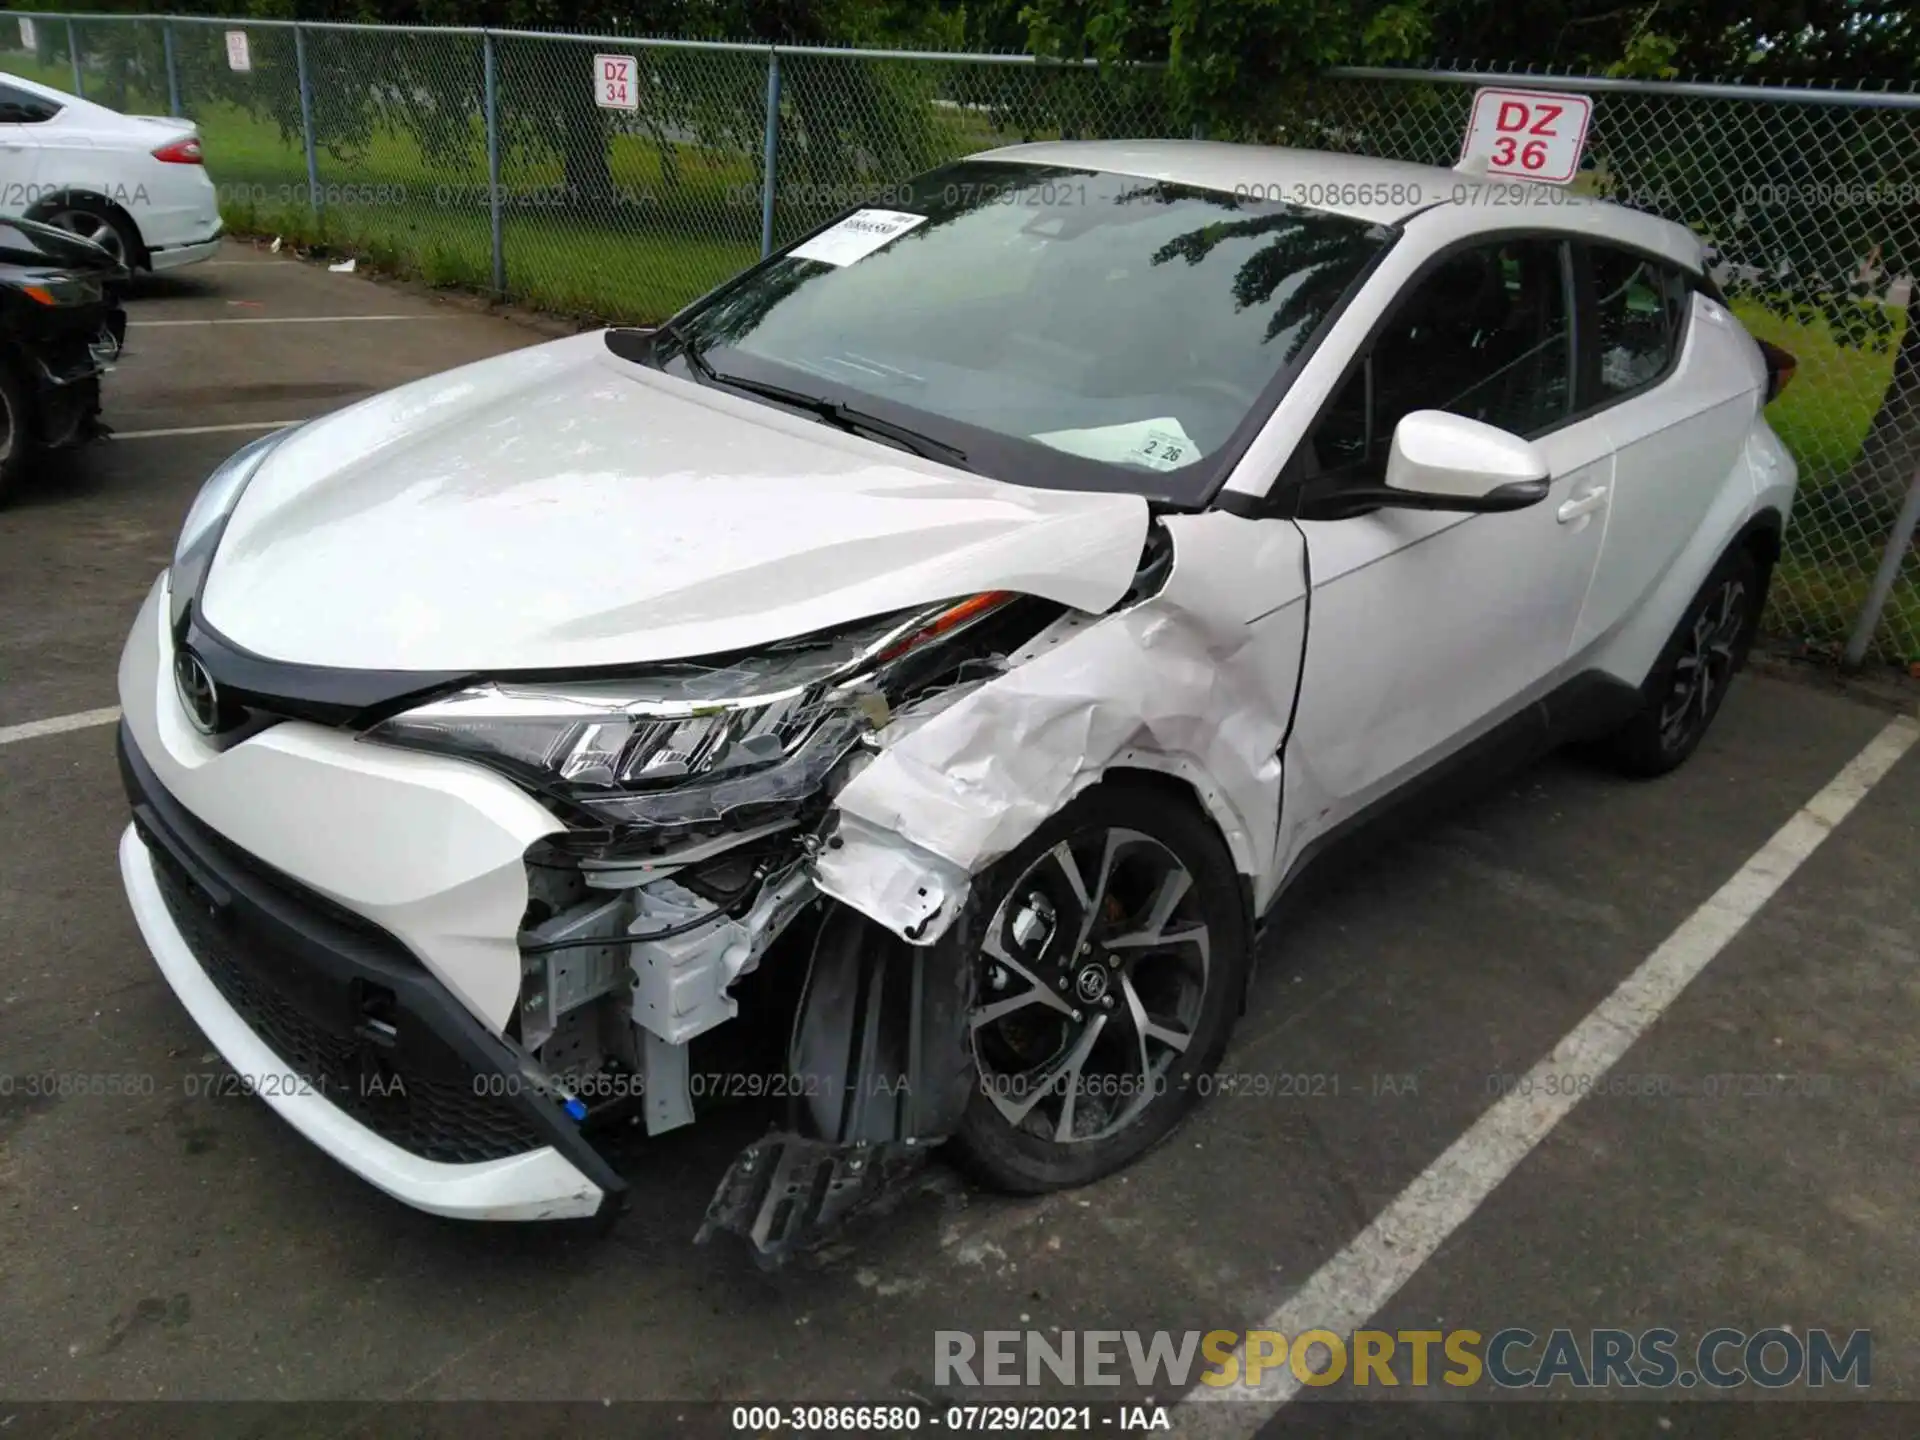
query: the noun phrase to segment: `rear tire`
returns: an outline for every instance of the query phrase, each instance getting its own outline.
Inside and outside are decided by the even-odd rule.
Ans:
[[[963,1168],[994,1188],[1029,1195],[1081,1185],[1118,1171],[1170,1133],[1201,1096],[1227,1045],[1244,996],[1252,933],[1232,856],[1211,823],[1194,807],[1158,785],[1122,782],[1100,784],[1077,798],[977,882],[966,916],[944,943],[968,945],[977,976],[968,1037],[978,1078],[950,1148]]]
[[[128,220],[105,202],[82,196],[56,203],[42,218],[45,222],[98,244],[130,272],[146,265],[147,257],[141,236]]]
[[[1673,771],[1693,753],[1716,717],[1732,676],[1743,668],[1762,613],[1769,573],[1748,547],[1741,544],[1724,555],[1693,598],[1642,687],[1640,708],[1623,726],[1597,743],[1598,754],[1621,773],[1649,779]]]

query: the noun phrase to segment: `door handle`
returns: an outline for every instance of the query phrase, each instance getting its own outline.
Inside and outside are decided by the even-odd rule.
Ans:
[[[1556,512],[1557,521],[1562,524],[1570,523],[1601,508],[1606,504],[1609,494],[1608,486],[1599,486],[1563,503]]]

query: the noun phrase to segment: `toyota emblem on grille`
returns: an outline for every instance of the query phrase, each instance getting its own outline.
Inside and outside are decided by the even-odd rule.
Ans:
[[[175,658],[174,673],[178,694],[191,722],[200,733],[211,736],[219,729],[219,695],[215,682],[200,658],[191,651],[182,649]]]

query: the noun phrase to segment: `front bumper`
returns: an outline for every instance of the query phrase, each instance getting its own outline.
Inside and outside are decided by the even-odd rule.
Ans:
[[[513,1051],[485,1029],[392,937],[242,854],[201,826],[159,787],[122,726],[119,742],[122,775],[136,817],[119,844],[123,883],[143,936],[175,994],[246,1085],[324,1151],[382,1190],[420,1209],[466,1219],[545,1220],[593,1216],[617,1201],[625,1187],[550,1099],[521,1078]]]
[[[142,933],[177,996],[250,1087],[329,1154],[388,1193],[427,1211],[471,1218],[536,1219],[595,1214],[623,1187],[555,1104],[518,1075],[518,1056],[502,1036],[519,988],[518,924],[527,903],[524,850],[559,822],[511,786],[470,764],[372,746],[321,725],[285,720],[223,749],[194,732],[175,692],[164,577],[150,592],[123,650],[120,672],[122,774],[137,820],[120,845],[123,882]],[[388,1076],[419,1082],[396,1094]]]
[[[157,785],[208,831],[335,906],[371,921],[413,955],[495,1036],[504,1032],[518,1000],[522,968],[516,937],[529,899],[524,858],[529,845],[563,828],[556,818],[503,779],[467,762],[363,743],[345,731],[302,721],[286,720],[230,745],[216,745],[195,732],[182,707],[173,676],[175,652],[168,626],[167,586],[164,576],[151,590],[122,652],[118,689],[130,743],[156,777]]]

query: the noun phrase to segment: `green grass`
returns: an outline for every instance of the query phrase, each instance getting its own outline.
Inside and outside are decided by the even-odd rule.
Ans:
[[[658,145],[623,135],[610,143],[609,165],[621,204],[563,209],[552,203],[564,177],[558,157],[518,153],[503,157],[503,235],[508,294],[517,301],[567,314],[634,322],[656,321],[758,258],[760,218],[755,158],[744,154],[720,157],[696,147],[669,146],[671,173]],[[228,102],[186,106],[201,131],[209,174],[220,189],[222,216],[232,233],[283,237],[289,244],[358,256],[367,264],[436,285],[491,290],[493,281],[484,133],[476,116],[471,141],[458,156],[429,158],[405,131],[375,132],[364,145],[317,155],[323,206],[317,217],[309,203],[304,145],[273,122]],[[3,63],[14,72],[69,90],[72,74],[63,65],[37,66],[24,54],[8,53]]]
[[[1845,482],[1890,380],[1895,349],[1910,315],[1891,307],[1894,332],[1885,351],[1836,344],[1823,321],[1801,322],[1774,316],[1753,302],[1736,302],[1733,308],[1753,334],[1788,349],[1799,363],[1786,392],[1768,408],[1767,419],[1800,465],[1801,486],[1782,561],[1776,573],[1769,611],[1769,630],[1824,649],[1842,643],[1852,631],[1882,555],[1898,502],[1888,497],[1874,499],[1850,490]],[[1909,662],[1920,660],[1920,578],[1911,562],[1889,597],[1878,632],[1880,649],[1887,659]]]
[[[508,292],[516,300],[565,313],[638,322],[657,320],[759,257],[755,164],[744,155],[722,165],[692,147],[673,147],[671,175],[657,145],[631,137],[614,139],[608,161],[621,204],[564,208],[554,202],[565,193],[559,159],[516,155],[503,165],[503,236]],[[237,233],[278,234],[293,243],[360,255],[372,264],[439,285],[492,288],[491,239],[484,147],[478,128],[465,154],[435,162],[405,133],[377,134],[358,151],[317,156],[324,205],[317,218],[306,200],[304,150],[270,123],[231,106],[215,105],[197,111],[210,173],[221,188],[223,216]]]
[[[1752,333],[1786,349],[1798,359],[1797,373],[1785,392],[1767,411],[1767,419],[1798,460],[1807,477],[1838,478],[1856,456],[1891,377],[1894,347],[1905,324],[1905,310],[1889,308],[1895,331],[1887,350],[1879,352],[1837,345],[1824,321],[1799,322],[1774,316],[1752,301],[1739,301],[1732,308]]]
[[[1769,634],[1802,640],[1818,652],[1831,654],[1849,636],[1866,599],[1874,568],[1837,562],[1805,553],[1790,542],[1775,572],[1769,611]],[[1882,656],[1897,663],[1920,664],[1920,588],[1909,578],[1895,585],[1886,602],[1878,632]]]

